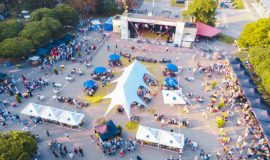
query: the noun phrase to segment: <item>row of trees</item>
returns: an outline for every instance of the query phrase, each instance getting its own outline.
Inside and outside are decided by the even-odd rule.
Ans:
[[[246,25],[240,36],[238,40],[238,44],[240,48],[244,48],[248,49],[249,57],[251,63],[256,73],[261,77],[262,81],[262,85],[267,92],[270,93],[270,18],[265,18],[259,20],[255,22],[252,22]]]
[[[108,14],[106,15],[114,14],[120,11],[122,11],[122,9],[118,7],[117,1],[113,0],[64,0],[64,2],[71,5],[76,8],[76,10],[80,12],[81,13],[86,14],[90,13],[97,14]],[[130,8],[134,8],[132,7],[136,6],[136,0],[123,0],[122,6],[127,6]]]
[[[10,131],[12,132],[4,133],[0,133],[0,160],[24,160],[31,159],[32,156],[36,153],[38,148],[37,145],[35,137],[29,132],[24,132]]]
[[[31,14],[30,22],[24,26],[24,25],[16,20],[8,20],[0,23],[0,41],[2,41],[0,44],[0,56],[4,58],[11,58],[27,56],[31,51],[33,49],[43,45],[47,43],[52,39],[57,37],[63,28],[67,26],[75,26],[79,21],[79,15],[74,8],[66,4],[62,4],[52,9],[46,8],[41,8],[34,11]]]

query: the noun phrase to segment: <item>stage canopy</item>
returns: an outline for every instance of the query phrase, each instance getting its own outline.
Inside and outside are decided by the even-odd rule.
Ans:
[[[163,97],[164,103],[165,104],[186,104],[182,94],[181,90],[162,90]]]
[[[222,32],[218,29],[214,27],[208,25],[204,23],[197,21],[196,24],[197,32],[197,36],[200,36],[212,38],[212,37],[216,36]]]
[[[84,115],[84,114],[73,112],[56,108],[48,106],[41,105],[33,103],[29,103],[21,112],[21,113],[29,116],[38,117],[49,120],[59,122],[63,124],[69,125],[72,126],[77,126],[83,121]]]
[[[109,57],[109,61],[119,61],[120,59],[120,55],[115,53],[113,55],[112,53]]]
[[[104,24],[104,29],[107,31],[112,31],[113,29],[112,17],[108,18],[108,19]]]
[[[177,148],[181,148],[181,150],[184,146],[184,135],[182,134],[175,133],[159,129],[151,128],[140,125],[139,126],[139,127],[136,134],[136,139],[148,142],[156,143],[159,145],[164,145],[170,147]]]
[[[145,83],[143,79],[144,75],[148,74],[154,77],[146,68],[145,66],[140,63],[136,60],[134,60],[134,62],[123,70],[123,74],[117,79],[112,82],[112,83],[116,83],[117,81],[117,85],[113,92],[105,96],[104,99],[109,98],[111,99],[111,102],[105,114],[106,116],[115,106],[119,105],[123,107],[129,119],[130,119],[130,106],[133,102],[137,102],[142,105],[147,106],[146,105],[142,99],[137,95],[138,88],[141,86],[145,87],[145,88],[149,89],[149,88]]]
[[[167,63],[166,66],[168,70],[175,72],[179,71],[178,70],[177,66],[171,63]]]

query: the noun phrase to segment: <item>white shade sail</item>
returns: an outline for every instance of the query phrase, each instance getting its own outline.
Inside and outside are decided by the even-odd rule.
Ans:
[[[185,101],[181,90],[162,90],[163,97],[164,103],[165,104],[186,104],[186,102]]]
[[[184,135],[182,134],[174,133],[159,129],[151,128],[143,126],[140,125],[137,131],[136,135],[136,139],[139,140],[155,143],[159,144],[160,145],[164,145],[170,147],[182,149],[184,146]]]
[[[119,105],[123,107],[129,119],[130,119],[130,106],[133,102],[137,102],[146,106],[146,105],[137,94],[138,89],[141,85],[142,86],[148,89],[150,88],[145,84],[145,83],[143,79],[144,75],[148,74],[154,77],[146,68],[145,66],[140,63],[136,60],[134,62],[123,70],[123,74],[117,79],[112,82],[112,83],[116,83],[117,81],[117,85],[113,92],[103,97],[104,99],[109,98],[111,99],[111,102],[105,114],[106,116],[115,106]]]
[[[30,116],[39,117],[45,119],[54,121],[58,122],[72,126],[77,126],[82,122],[85,115],[83,114],[69,111],[56,108],[33,103],[29,103],[21,112],[23,114]]]

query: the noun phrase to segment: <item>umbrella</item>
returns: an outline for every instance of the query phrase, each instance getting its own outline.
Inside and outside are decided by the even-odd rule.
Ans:
[[[169,77],[167,78],[166,78],[164,82],[169,86],[172,87],[176,87],[178,84],[177,80],[173,78]]]
[[[83,86],[85,86],[83,87],[87,89],[88,88],[93,88],[95,86],[96,82],[92,80],[87,80],[89,81],[84,82]]]
[[[168,69],[174,72],[177,72],[178,70],[177,66],[171,63],[168,63],[166,64],[167,68]]]
[[[120,60],[120,56],[117,54],[112,54],[109,56],[109,60],[112,61],[116,61]]]
[[[95,73],[97,74],[101,74],[105,72],[106,72],[107,69],[104,67],[96,67],[94,70]]]

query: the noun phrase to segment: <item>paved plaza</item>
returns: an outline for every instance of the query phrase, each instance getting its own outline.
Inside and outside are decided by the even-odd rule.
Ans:
[[[85,65],[78,63],[72,63],[68,61],[62,61],[56,62],[55,66],[65,65],[65,69],[63,74],[56,75],[53,73],[46,75],[40,71],[37,67],[32,67],[25,65],[24,69],[6,68],[1,68],[1,72],[6,72],[17,80],[19,88],[23,90],[23,87],[19,79],[22,74],[31,79],[36,78],[43,77],[47,78],[50,82],[59,82],[64,85],[61,89],[60,95],[68,97],[77,97],[84,101],[83,87],[82,83],[91,78],[90,74],[95,66],[105,66],[109,68],[108,63],[108,57],[111,53],[121,51],[125,53],[129,53],[133,56],[137,56],[154,57],[155,59],[168,58],[172,59],[172,63],[183,66],[183,71],[180,76],[180,83],[183,88],[184,93],[188,92],[205,97],[205,102],[201,104],[192,99],[189,113],[183,113],[183,106],[178,107],[174,106],[164,105],[161,90],[154,90],[157,94],[149,105],[151,111],[140,111],[134,108],[130,113],[141,117],[140,124],[150,127],[160,128],[161,124],[154,119],[153,112],[160,114],[164,114],[169,117],[174,116],[188,119],[191,123],[192,128],[180,128],[180,132],[192,140],[199,144],[199,148],[211,153],[214,156],[217,151],[220,151],[224,148],[218,140],[218,128],[216,127],[215,118],[221,113],[215,113],[211,115],[206,119],[202,119],[202,112],[205,110],[210,99],[210,95],[214,93],[214,91],[205,92],[202,87],[203,79],[203,74],[196,72],[190,72],[189,68],[196,68],[197,62],[203,65],[215,64],[216,60],[208,60],[195,53],[194,50],[169,46],[169,52],[166,51],[166,46],[162,46],[153,44],[139,44],[131,40],[123,40],[119,39],[119,35],[111,34],[109,39],[103,43],[98,32],[92,32],[87,35],[81,36],[77,40],[89,39],[88,43],[97,44],[98,48],[93,59],[91,68],[86,68]],[[39,90],[33,92],[34,98],[23,99],[21,104],[13,108],[7,108],[13,113],[19,113],[28,103],[32,102],[68,110],[73,110],[86,115],[85,120],[85,126],[79,130],[67,128],[45,123],[38,125],[31,125],[29,129],[40,136],[41,140],[38,144],[39,150],[39,159],[55,159],[48,147],[48,142],[55,139],[60,142],[66,145],[68,149],[72,150],[73,146],[79,146],[83,148],[85,153],[85,157],[75,157],[75,159],[120,159],[118,154],[111,157],[105,156],[97,147],[96,143],[92,141],[90,135],[94,133],[93,129],[96,120],[103,117],[109,104],[109,99],[95,104],[90,104],[89,108],[79,109],[64,103],[60,103],[53,98],[53,87],[50,85]],[[171,152],[139,145],[135,152],[127,153],[123,159],[128,159],[133,156],[140,155],[143,159],[150,160],[163,159],[168,158],[172,155],[177,158],[179,154]],[[127,132],[124,126],[129,121],[125,114],[121,115],[113,111],[106,117],[106,120],[112,119],[117,124],[123,126],[123,138],[134,137],[137,131]],[[164,64],[143,63],[149,70],[152,73],[157,77],[159,85],[163,84],[164,77],[161,72],[165,66]],[[234,117],[228,123],[228,129],[233,142],[242,129],[241,127],[235,128],[234,125],[236,122]],[[67,82],[64,77],[70,73],[73,68],[84,70],[85,75],[76,77],[74,82]],[[13,124],[9,121],[7,127],[1,129],[5,131],[12,130],[25,130],[22,124]],[[193,158],[198,154],[199,150],[195,152],[185,148],[182,158],[188,160]],[[113,88],[111,83],[104,87],[99,84],[99,89],[106,94],[110,93]],[[166,125],[161,128],[168,130],[173,129],[175,132],[179,132],[179,127]],[[118,76],[122,73],[120,68],[112,68],[113,72]],[[190,82],[183,79],[187,76],[194,76],[195,80]],[[37,99],[37,95],[45,95],[45,100],[41,102]],[[69,131],[71,139],[67,139],[64,135],[65,131]],[[45,129],[49,130],[52,136],[48,138],[45,133]],[[215,77],[209,81],[217,79],[219,86],[221,77]],[[10,101],[14,101],[13,97],[7,97]],[[81,54],[83,59],[89,55]],[[1,99],[6,98],[7,95],[1,95]],[[131,46],[135,46],[135,50],[131,51]],[[110,44],[110,51],[106,48]],[[27,117],[20,115],[22,119]],[[143,47],[146,51],[141,51]],[[218,87],[215,91],[219,91]],[[114,48],[117,44],[117,49]]]

